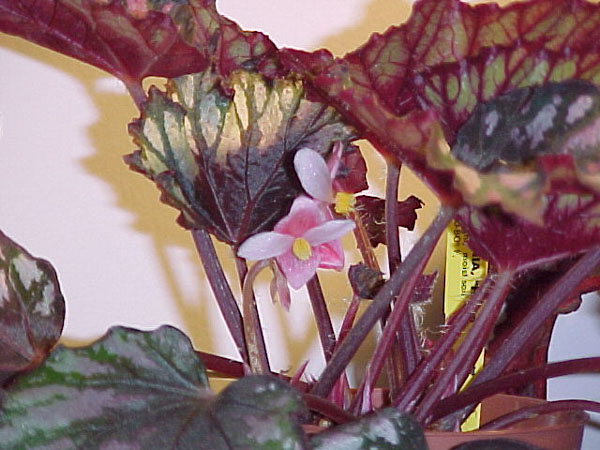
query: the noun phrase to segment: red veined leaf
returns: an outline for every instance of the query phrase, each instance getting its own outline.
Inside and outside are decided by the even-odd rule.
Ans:
[[[428,167],[422,154],[430,135],[431,116],[424,115],[419,111],[435,111],[442,125],[446,139],[452,144],[456,133],[479,102],[489,100],[518,87],[537,85],[547,82],[578,78],[599,82],[600,52],[597,36],[599,32],[600,6],[583,0],[539,0],[515,3],[502,8],[494,4],[469,5],[458,0],[422,0],[415,3],[412,15],[405,25],[391,28],[383,34],[374,34],[365,45],[337,61],[322,51],[312,54],[286,50],[283,56],[288,67],[306,75],[314,89],[326,97],[386,155],[397,157],[415,170],[446,203],[456,201],[457,195],[448,184],[448,174]]]
[[[112,0],[0,0],[0,31],[22,37],[28,40],[98,67],[118,77],[128,85],[138,82],[146,76],[174,77],[189,73],[203,71],[213,62],[218,71],[226,74],[238,68],[255,69],[265,73],[272,73],[277,70],[273,57],[276,53],[276,48],[266,36],[260,33],[243,32],[235,23],[217,13],[214,0],[144,0],[140,1]]]

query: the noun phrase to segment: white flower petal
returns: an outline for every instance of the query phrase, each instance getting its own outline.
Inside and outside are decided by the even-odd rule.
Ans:
[[[310,243],[312,247],[341,238],[345,234],[354,229],[355,225],[352,220],[331,220],[323,224],[315,227],[306,232],[303,237]]]
[[[275,232],[262,232],[250,237],[244,241],[239,248],[237,253],[240,257],[251,260],[261,260],[269,258],[276,257],[281,255],[290,249],[294,241],[294,237],[288,235]]]
[[[330,173],[326,163],[322,156],[314,150],[307,148],[301,148],[296,154],[294,158],[294,166],[299,179],[303,188],[309,195],[318,200],[331,204],[334,200]]]

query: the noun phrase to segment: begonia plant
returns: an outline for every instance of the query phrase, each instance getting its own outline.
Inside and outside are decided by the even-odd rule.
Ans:
[[[600,357],[547,364],[548,341],[556,315],[576,309],[582,294],[600,289],[600,5],[585,0],[529,0],[502,7],[491,3],[472,5],[456,0],[416,0],[409,21],[376,35],[341,59],[324,50],[313,52],[281,48],[260,32],[246,31],[219,13],[214,0],[0,0],[0,30],[96,66],[123,81],[141,114],[128,126],[136,149],[124,157],[128,166],[156,184],[163,202],[179,210],[178,224],[191,232],[214,295],[204,301],[216,301],[238,353],[237,360],[196,351],[186,334],[168,325],[149,332],[116,326],[89,346],[71,348],[59,344],[66,308],[54,268],[0,233],[0,447],[10,449],[426,449],[424,430],[456,430],[481,400],[501,391],[545,397],[545,379],[567,374],[600,371]],[[252,290],[262,270],[271,273],[271,297],[288,309],[294,291],[309,298],[325,361],[324,371],[316,377],[304,376],[302,362],[295,373],[275,373],[271,367],[257,303],[267,301]],[[435,246],[453,219],[469,234],[471,248],[491,263],[490,274],[455,314],[428,330],[416,318],[417,305],[429,299],[437,275],[423,273]],[[439,212],[403,260],[400,255],[399,228],[413,229],[422,203],[416,196],[397,201],[401,167],[409,167],[440,198]],[[354,293],[340,329],[333,326],[319,273],[330,268],[342,272]],[[367,195],[367,168],[356,140],[368,139],[387,164],[385,199]],[[498,420],[501,425],[567,408],[600,412],[600,403],[574,399],[520,411]],[[351,384],[347,368],[372,329],[380,328],[375,348],[356,387]],[[236,299],[212,239],[229,245],[243,294]],[[349,268],[341,238],[353,242],[363,262]],[[210,389],[210,377],[217,374],[235,379],[218,395]],[[465,388],[461,389],[485,347],[486,363]],[[164,77],[166,86],[144,89],[141,82],[149,76]],[[373,400],[378,379],[384,382],[383,406]],[[373,250],[381,244],[387,249],[385,265]],[[501,440],[496,448],[525,448]]]

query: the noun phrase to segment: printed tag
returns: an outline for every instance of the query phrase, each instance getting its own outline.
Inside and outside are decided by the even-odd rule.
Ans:
[[[468,235],[460,226],[458,222],[452,221],[447,230],[445,287],[444,296],[444,311],[445,317],[449,317],[477,288],[486,276],[488,268],[488,262],[473,254],[468,245]],[[461,426],[462,431],[471,431],[479,428],[480,420],[480,405]],[[484,354],[483,350],[474,366],[474,373],[480,370],[484,361]],[[472,375],[466,380],[465,385],[470,382]]]

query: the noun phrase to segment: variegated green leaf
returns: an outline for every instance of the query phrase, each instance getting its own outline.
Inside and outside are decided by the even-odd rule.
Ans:
[[[63,328],[65,313],[65,306],[55,271],[47,261],[36,258],[0,232],[0,382],[16,372],[23,371],[40,363],[59,339]]]
[[[157,450],[180,449],[207,450],[258,449],[305,449],[303,434],[295,419],[296,414],[306,414],[299,394],[280,380],[264,376],[247,377],[229,386],[218,396],[210,391],[204,366],[194,351],[188,338],[172,327],[164,326],[154,331],[144,332],[118,327],[111,330],[106,336],[90,346],[82,348],[57,348],[39,368],[22,377],[6,391],[0,421],[0,440],[3,449],[50,449]]]
[[[156,182],[163,193],[163,201],[181,210],[180,223],[189,228],[205,228],[225,242],[236,245],[252,234],[269,229],[288,212],[291,202],[301,191],[292,163],[295,152],[302,147],[309,147],[324,155],[328,153],[334,140],[348,141],[352,136],[351,130],[341,122],[333,109],[322,104],[306,100],[301,83],[283,79],[267,82],[258,74],[247,72],[234,72],[226,86],[222,86],[214,74],[206,72],[177,78],[170,84],[169,95],[153,88],[141,118],[130,126],[130,132],[141,149],[126,158],[130,166]]]
[[[311,440],[314,450],[427,450],[427,446],[422,429],[415,420],[393,408],[387,408],[377,413],[347,424],[341,425],[315,435]]]
[[[506,210],[540,223],[549,203],[544,196],[550,193],[558,194],[562,192],[600,195],[600,91],[595,85],[579,80],[571,80],[560,83],[549,83],[540,87],[516,89],[489,102],[480,103],[463,127],[458,131],[455,143],[449,153],[447,146],[435,144],[429,147],[428,159],[432,167],[454,171],[454,187],[458,189],[469,204],[480,206],[499,204]]]

